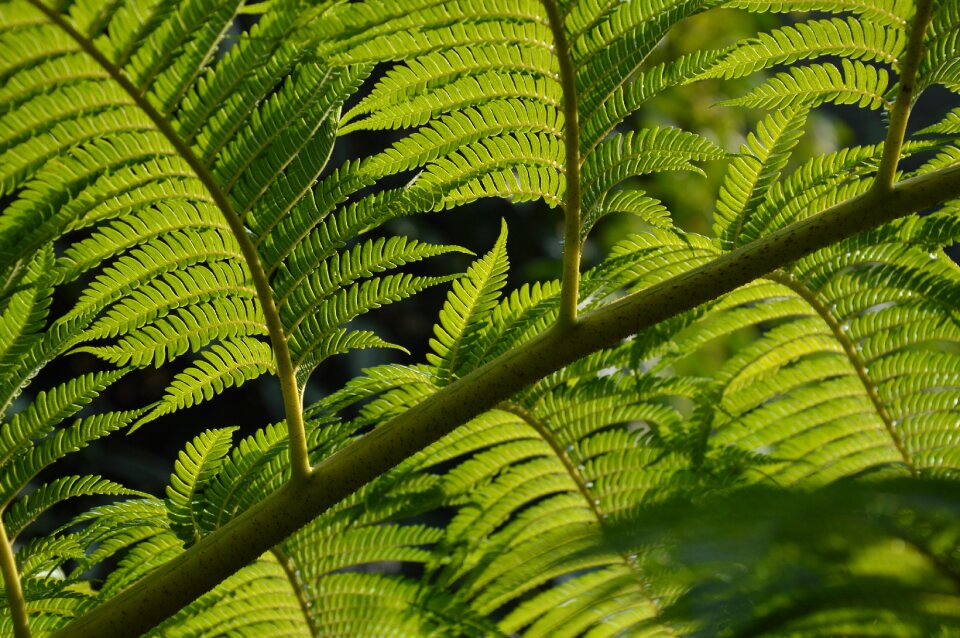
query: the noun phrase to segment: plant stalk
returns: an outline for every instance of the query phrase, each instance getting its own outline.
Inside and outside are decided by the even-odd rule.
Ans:
[[[145,96],[95,45],[91,40],[79,32],[56,10],[47,6],[40,0],[29,0],[31,4],[74,40],[84,52],[93,58],[128,95],[137,107],[141,109],[185,161],[204,186],[223,215],[239,247],[251,274],[257,297],[265,317],[269,338],[276,361],[276,373],[280,384],[290,443],[291,477],[308,476],[310,468],[300,394],[286,336],[268,279],[256,249],[242,221],[210,170],[196,155],[187,143],[179,137],[169,120],[155,109]]]
[[[578,311],[581,250],[580,230],[581,226],[580,137],[576,77],[571,51],[560,12],[555,0],[543,0],[554,42],[554,53],[558,61],[563,99],[565,159],[564,233],[560,307],[557,325],[566,326],[576,324]]]
[[[550,329],[470,373],[319,463],[308,476],[296,477],[268,497],[147,576],[54,635],[54,638],[125,638],[145,632],[209,590],[354,491],[474,417],[494,407],[533,382],[592,352],[615,345],[630,335],[715,298],[806,255],[862,231],[960,196],[960,164],[900,182],[887,194],[874,189],[836,205],[819,214],[790,225],[701,266],[630,295],[581,317],[575,325]]]
[[[924,37],[932,16],[932,0],[917,0],[915,13],[901,69],[897,96],[891,111],[883,152],[873,187],[886,191],[892,189],[906,132],[908,122],[916,91],[916,82],[923,51]]]
[[[2,521],[2,511],[0,511],[0,570],[2,574],[5,592],[12,620],[15,638],[31,638],[31,634],[25,600],[13,550],[13,546],[8,537],[5,526]]]

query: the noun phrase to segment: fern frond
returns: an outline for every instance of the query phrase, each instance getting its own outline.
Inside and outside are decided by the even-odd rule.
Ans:
[[[521,133],[538,133],[561,139],[562,135],[563,120],[560,112],[544,104],[511,99],[502,101],[495,101],[446,115],[402,139],[382,153],[372,157],[366,165],[366,170],[377,176],[383,176],[413,169],[451,153],[463,146],[491,136],[514,132]]]
[[[464,76],[446,85],[404,100],[379,106],[372,106],[365,100],[342,116],[339,134],[343,135],[358,130],[402,129],[420,126],[441,115],[481,104],[490,100],[515,98],[544,102],[556,109],[561,105],[560,87],[556,83],[543,76],[538,77],[518,72],[488,72]]]
[[[462,27],[459,32],[474,36],[478,33],[475,23],[502,21],[507,22],[543,22],[539,4],[534,0],[511,1],[507,0],[491,0],[487,2],[472,0],[458,0],[441,5],[429,0],[410,0],[396,3],[376,2],[353,7],[338,7],[326,12],[323,20],[317,22],[314,33],[322,43],[320,50],[328,55],[337,53],[351,59],[350,53],[358,49],[358,55],[363,56],[367,43],[373,42],[384,51],[397,51],[397,47],[413,39],[421,47],[415,51],[428,50],[437,45],[450,47],[457,40],[448,33],[459,23]],[[431,32],[435,32],[435,39],[429,39]],[[383,60],[381,51],[375,59]]]
[[[950,2],[937,3],[929,26],[918,73],[918,89],[921,90],[933,84],[942,84],[954,93],[960,91],[960,70],[955,53],[959,40],[955,28],[959,22],[957,8]]]
[[[214,174],[232,199],[238,215],[243,217],[256,206],[262,206],[274,218],[281,217],[315,181],[332,151],[336,128],[335,117],[340,105],[355,89],[366,73],[363,69],[332,70],[316,64],[299,66],[281,88],[253,113],[251,120],[219,155]]]
[[[43,329],[52,303],[53,287],[48,280],[52,252],[48,249],[41,252],[16,274],[8,280],[6,293],[0,299],[0,419],[4,416],[24,383],[32,374],[33,370],[23,364],[30,360],[26,355],[43,341]]]
[[[459,374],[459,370],[471,370],[474,342],[482,338],[489,314],[497,302],[500,290],[505,284],[509,263],[506,251],[507,229],[506,222],[502,221],[500,235],[491,251],[473,263],[464,276],[454,281],[434,329],[434,338],[429,341],[433,352],[427,356],[427,361],[437,368],[437,378],[439,385],[447,384]]]
[[[436,160],[420,173],[410,189],[426,201],[438,201],[433,210],[441,210],[469,203],[483,197],[496,196],[509,197],[513,202],[542,198],[551,206],[560,206],[565,182],[559,173],[562,167],[563,147],[559,139],[551,135],[517,133],[486,138],[463,146],[454,153]]]
[[[167,491],[167,503],[171,529],[187,546],[200,539],[200,531],[197,521],[199,513],[196,511],[202,501],[201,496],[206,484],[219,470],[223,462],[223,458],[229,451],[233,434],[237,428],[224,428],[203,432],[186,445],[179,455]]]
[[[807,119],[808,109],[804,106],[772,113],[758,124],[756,132],[750,134],[738,157],[730,164],[719,193],[714,220],[714,232],[720,238],[724,248],[730,250],[738,246],[743,228],[749,223],[789,160],[792,151],[799,139]]]
[[[912,4],[907,0],[726,0],[722,6],[745,9],[757,12],[799,12],[818,11],[836,13],[852,13],[861,17],[886,26],[905,28],[911,15]]]
[[[860,472],[869,467],[886,466],[915,474],[951,467],[955,460],[938,452],[950,437],[939,415],[951,410],[957,388],[951,380],[955,354],[936,355],[937,365],[944,374],[930,375],[934,351],[960,339],[957,320],[951,309],[956,295],[957,269],[938,258],[939,246],[953,242],[957,229],[940,215],[900,222],[831,248],[817,258],[800,260],[790,272],[771,275],[777,286],[754,284],[715,306],[676,347],[686,353],[709,340],[755,322],[768,328],[758,339],[732,356],[724,365],[718,378],[724,389],[710,446],[734,446],[766,455],[776,464],[768,471],[780,482],[806,481],[822,482]],[[937,323],[922,319],[936,314],[947,318]]]
[[[111,597],[143,575],[183,551],[182,542],[170,532],[164,501],[157,498],[149,497],[140,499],[132,499],[97,507],[74,518],[69,525],[83,528],[78,533],[79,544],[85,549],[85,555],[70,574],[73,577],[111,558],[119,558],[118,569],[111,572],[98,593],[102,599]]]
[[[321,302],[337,291],[343,289],[359,280],[369,278],[374,274],[395,268],[427,258],[451,252],[466,252],[461,248],[454,246],[440,246],[427,244],[401,237],[393,237],[365,241],[342,253],[333,253],[329,258],[313,267],[312,272],[306,272],[305,268],[299,269],[304,272],[302,280],[288,283],[280,277],[282,285],[275,288],[279,306],[283,308],[289,305],[290,312],[297,316],[305,309]]]
[[[262,341],[249,337],[238,337],[221,341],[202,353],[200,360],[176,375],[164,395],[153,409],[135,424],[135,428],[166,414],[194,405],[226,390],[273,370],[275,365],[274,355],[270,346]]]
[[[349,330],[341,328],[326,332],[318,340],[313,343],[311,349],[299,359],[296,377],[301,386],[305,386],[311,374],[322,362],[331,357],[352,351],[373,348],[397,350],[409,354],[407,349],[399,345],[386,341],[373,332],[364,330]]]
[[[606,137],[616,126],[645,103],[669,88],[680,85],[697,77],[719,59],[724,51],[701,51],[686,55],[669,62],[656,65],[648,69],[640,69],[631,80],[620,85],[605,98],[588,109],[580,105],[581,141],[581,154],[586,158]]]
[[[39,473],[63,457],[82,448],[91,442],[107,435],[129,424],[142,414],[143,410],[112,412],[81,418],[70,425],[56,430],[7,462],[4,473],[0,475],[0,502],[7,503]]]
[[[738,45],[700,77],[707,78],[738,78],[773,66],[826,55],[841,55],[848,59],[880,62],[896,67],[898,59],[906,44],[905,30],[885,26],[866,20],[850,18],[845,20],[834,18],[827,20],[813,20],[779,28],[759,35],[754,39]]]
[[[309,638],[312,634],[305,620],[285,571],[271,556],[265,555],[233,576],[155,629],[149,636],[217,636],[226,632],[234,636],[295,637]]]
[[[578,106],[583,113],[592,113],[617,93],[619,88],[640,68],[650,53],[671,28],[678,22],[704,9],[707,3],[702,0],[681,0],[676,2],[656,3],[657,7],[652,11],[645,11],[644,3],[626,3],[614,9],[612,34],[605,33],[610,26],[606,21],[600,22],[596,28],[581,39],[573,42],[573,55],[576,66],[576,79]],[[634,28],[617,25],[619,18],[626,18],[626,24],[640,20]]]
[[[186,6],[182,11],[168,12],[150,33],[136,42],[135,49],[130,51],[128,63],[124,65],[132,84],[142,91],[149,87],[149,99],[160,113],[169,114],[199,76],[212,58],[240,3],[236,0],[211,0]]]
[[[770,109],[801,105],[817,106],[826,102],[838,104],[854,104],[863,108],[879,109],[884,108],[888,109],[892,106],[885,97],[890,79],[885,69],[842,58],[842,71],[832,64],[816,64],[800,67],[791,67],[788,73],[780,73],[742,97],[721,102],[722,106],[741,106]]]
[[[671,170],[687,170],[702,173],[692,162],[725,158],[726,154],[712,142],[701,136],[675,128],[647,128],[615,136],[602,144],[584,161],[582,171],[583,210],[591,211],[614,186],[630,178],[647,173]]]
[[[296,47],[283,43],[294,28],[298,19],[297,0],[283,0],[272,3],[272,9],[247,31],[243,32],[215,65],[207,68],[207,73],[197,78],[178,107],[175,124],[179,135],[186,141],[195,143],[200,157],[207,162],[212,160],[243,126],[256,107],[274,88],[281,77],[297,62],[300,55]]]
[[[482,46],[457,48],[429,54],[391,70],[351,112],[352,116],[397,106],[413,98],[434,93],[445,88],[452,88],[452,83],[463,77],[479,76],[496,70],[497,74],[520,73],[555,82],[556,78],[555,62],[550,54],[547,46],[532,48],[519,48],[508,43],[499,43]]]
[[[620,190],[611,192],[583,218],[581,237],[582,242],[597,222],[606,215],[617,213],[623,213],[635,215],[652,226],[669,229],[672,225],[672,219],[668,210],[659,200],[645,195],[643,191],[637,190]]]
[[[210,479],[204,491],[204,508],[200,510],[198,526],[205,534],[222,526],[258,501],[263,494],[279,486],[289,473],[286,455],[288,448],[285,429],[281,423],[260,429],[254,434],[239,441],[230,452],[230,456],[224,459],[217,474]]]
[[[339,326],[372,309],[407,298],[426,288],[449,281],[454,277],[431,277],[406,274],[391,274],[378,278],[369,279],[349,286],[299,313],[294,319],[288,311],[286,322],[289,327],[291,355],[296,366],[300,367],[308,361],[318,361],[317,353],[323,353],[322,347],[331,345],[329,339],[340,330]],[[379,344],[364,337],[362,347],[371,347]],[[307,375],[312,368],[306,367],[303,373]]]
[[[94,269],[109,259],[134,247],[158,237],[179,230],[209,228],[225,235],[229,230],[216,208],[203,201],[190,201],[190,194],[176,188],[173,182],[169,191],[159,185],[158,202],[141,210],[135,210],[144,203],[137,198],[129,198],[130,214],[117,215],[117,219],[97,226],[90,237],[71,243],[53,267],[57,281],[67,283]]]
[[[91,373],[72,379],[46,391],[41,391],[26,409],[14,415],[8,422],[4,423],[0,432],[0,462],[6,464],[16,455],[31,447],[34,439],[42,439],[52,431],[55,426],[77,413],[107,387],[127,373],[128,368],[111,371]]]
[[[240,259],[240,251],[233,237],[204,227],[197,232],[174,231],[148,241],[121,257],[105,269],[84,291],[68,316],[76,316],[106,306],[161,275],[183,269],[198,263]]]
[[[11,539],[15,539],[22,531],[48,509],[68,499],[86,496],[145,496],[142,492],[127,488],[117,483],[98,476],[65,476],[44,484],[35,490],[13,502],[5,511],[3,522]]]

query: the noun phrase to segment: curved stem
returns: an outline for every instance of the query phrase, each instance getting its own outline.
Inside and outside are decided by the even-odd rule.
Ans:
[[[889,194],[872,190],[784,228],[692,270],[626,296],[583,317],[574,326],[552,328],[473,371],[317,464],[308,476],[290,482],[121,593],[54,634],[54,638],[121,638],[144,633],[280,542],[356,490],[477,415],[500,404],[535,381],[588,354],[615,345],[632,334],[717,297],[804,256],[864,230],[960,196],[960,164],[898,183]]]
[[[2,521],[2,512],[0,512],[0,572],[2,576],[8,604],[12,619],[15,638],[31,638],[31,633],[29,627],[28,616],[20,578],[16,565],[12,544],[9,539],[4,525]]]
[[[561,299],[558,325],[572,325],[577,322],[581,251],[580,231],[581,223],[580,144],[580,132],[576,83],[576,77],[569,43],[565,32],[562,18],[555,0],[543,0],[554,42],[554,52],[558,60],[563,98],[565,161],[564,234]]]
[[[606,516],[600,507],[599,503],[576,464],[572,460],[566,450],[547,425],[528,410],[522,406],[513,402],[505,401],[498,405],[498,409],[508,412],[516,416],[533,429],[544,440],[561,462],[565,469],[572,479],[578,490],[599,523],[603,523]]]
[[[303,582],[291,560],[279,546],[277,546],[269,550],[283,570],[287,578],[296,597],[305,621],[313,638],[318,638],[318,634]]]
[[[598,526],[602,529],[607,526],[607,515],[601,508],[599,500],[580,470],[556,436],[547,424],[521,405],[508,401],[498,404],[497,408],[515,415],[535,431],[551,449],[573,481],[597,521]],[[638,568],[637,562],[633,560],[623,551],[619,549],[616,553],[622,563],[630,572],[638,584],[638,590],[651,606],[659,611],[661,607],[656,598],[649,593],[649,582]]]
[[[917,477],[919,473],[911,453],[896,428],[893,420],[879,395],[877,386],[869,376],[866,363],[863,359],[856,345],[844,331],[837,319],[812,290],[791,274],[780,271],[775,271],[766,275],[767,279],[781,284],[793,291],[809,304],[827,325],[835,338],[840,344],[858,377],[874,409],[912,476]]]
[[[893,185],[909,118],[915,94],[917,76],[922,56],[924,37],[932,15],[932,0],[917,0],[915,13],[906,50],[902,63],[897,97],[891,111],[885,144],[874,187],[884,191],[889,191]]]
[[[31,4],[75,41],[85,53],[92,57],[129,96],[135,105],[141,109],[189,166],[206,189],[226,220],[250,271],[257,296],[265,317],[269,339],[275,355],[277,376],[280,383],[290,441],[291,477],[308,476],[310,468],[301,400],[288,344],[267,276],[246,228],[209,168],[200,160],[185,141],[180,138],[167,118],[161,114],[118,68],[96,47],[92,40],[80,33],[57,11],[47,6],[40,0],[29,0]]]

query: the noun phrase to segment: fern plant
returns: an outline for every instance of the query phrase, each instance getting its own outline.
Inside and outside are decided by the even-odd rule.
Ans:
[[[312,636],[949,635],[960,629],[956,489],[960,387],[960,272],[942,250],[960,239],[960,110],[907,137],[910,109],[928,87],[960,93],[960,4],[955,0],[364,0],[152,0],[0,1],[0,187],[5,209],[0,217],[0,564],[7,607],[0,615],[0,634],[14,636]],[[143,494],[100,476],[58,474],[57,461],[104,436],[149,424],[265,375],[277,377],[284,410],[278,421],[239,441],[230,423],[203,430],[180,453],[165,494]],[[390,234],[390,220],[428,213],[455,215],[464,204],[488,197],[543,201],[563,219],[562,278],[507,291],[508,230],[461,275],[427,275],[410,265],[460,248]],[[769,529],[784,501],[837,517],[862,507],[864,540],[829,553],[809,551],[825,530],[770,545],[777,555],[752,558],[753,572],[728,576],[743,589],[707,590],[702,538],[689,534],[688,504],[707,512],[719,497],[742,529]],[[450,287],[424,362],[376,366],[316,403],[304,405],[306,383],[326,358],[363,348],[397,348],[353,320],[365,313],[444,283]],[[734,153],[693,131],[629,125],[632,114],[665,91],[694,82],[757,77],[750,91],[725,103],[767,113]],[[632,178],[667,171],[700,171],[707,160],[725,164],[710,237],[686,231]],[[790,18],[751,38],[654,64],[652,54],[678,23],[724,7]],[[887,138],[796,162],[795,149],[812,111],[829,104],[853,105],[887,122]],[[96,401],[109,386],[146,368],[172,365],[175,373],[159,399],[133,410],[109,410]],[[643,230],[620,241],[596,267],[583,269],[580,251],[597,221],[614,212],[636,215]],[[50,534],[30,533],[36,519],[66,499],[110,496]],[[356,160],[340,161],[336,141],[358,131],[391,131],[389,147]],[[683,371],[690,356],[745,328],[753,335],[712,370]],[[45,387],[44,367],[83,352],[103,367]],[[771,486],[802,491],[853,481],[826,502],[763,492]],[[700,529],[726,539],[722,522],[703,518]],[[751,523],[743,498],[769,515]]]

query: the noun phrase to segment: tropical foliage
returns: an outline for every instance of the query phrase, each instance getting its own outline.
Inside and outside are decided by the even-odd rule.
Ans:
[[[0,560],[7,608],[0,613],[0,636],[419,636],[952,635],[960,630],[960,422],[960,270],[943,251],[960,239],[960,109],[906,137],[910,109],[925,90],[960,94],[960,2],[954,0],[269,0],[2,0],[0,8]],[[242,439],[228,422],[197,432],[177,458],[165,494],[146,494],[99,476],[59,472],[60,460],[108,435],[155,424],[264,375],[277,377],[284,410],[281,419]],[[503,221],[499,239],[461,275],[433,272],[427,259],[466,249],[395,234],[393,220],[430,213],[455,216],[465,204],[491,197],[544,202],[563,223],[562,278],[508,289],[510,235]],[[328,358],[364,348],[397,348],[356,318],[440,284],[449,287],[425,360],[376,366],[309,406],[303,399],[310,377]],[[726,149],[698,132],[665,126],[633,126],[632,114],[676,86],[751,77],[750,89],[722,105],[763,110],[739,149]],[[684,230],[640,176],[709,169],[723,172],[708,236]],[[780,21],[753,37],[656,61],[676,25],[723,10],[771,13]],[[802,159],[795,154],[812,113],[836,104],[887,123],[887,138]],[[114,384],[164,365],[173,377],[155,402],[132,409],[105,409],[96,399]],[[639,231],[619,240],[596,267],[582,268],[580,251],[598,222],[615,213],[634,215]],[[51,532],[38,531],[45,512],[79,497],[92,506]],[[385,136],[387,148],[344,161],[339,145],[366,131]],[[101,365],[44,386],[44,369],[82,355]],[[718,341],[728,345],[711,366],[689,364]]]

